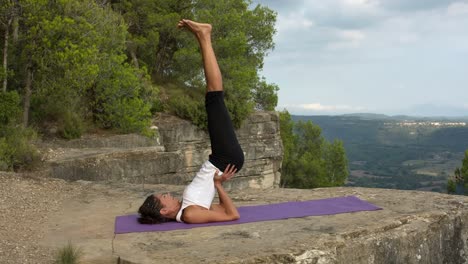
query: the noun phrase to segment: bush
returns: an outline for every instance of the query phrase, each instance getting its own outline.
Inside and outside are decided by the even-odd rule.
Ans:
[[[56,260],[55,258],[54,264],[77,264],[82,257],[83,254],[80,248],[75,248],[70,241],[67,245],[57,251],[56,256]]]
[[[74,113],[67,112],[64,114],[63,121],[59,123],[61,123],[61,127],[59,128],[59,132],[62,137],[66,139],[69,139],[80,138],[84,131],[83,121],[82,120],[79,116],[78,114]]]
[[[20,97],[16,91],[12,91],[10,92],[0,92],[0,124],[6,125],[17,118],[21,112],[20,105]]]
[[[456,189],[456,185],[454,180],[450,179],[449,179],[447,183],[447,192],[450,194],[454,194]]]
[[[24,168],[29,169],[40,160],[39,154],[36,148],[30,142],[36,138],[36,134],[34,130],[30,128],[25,128],[18,126],[9,125],[9,126],[0,127],[0,169],[8,170]]]
[[[115,128],[124,133],[139,132],[145,133],[149,129],[151,122],[151,117],[150,106],[138,98],[123,98],[108,104],[104,104],[105,113],[98,116],[101,120],[101,124],[102,124],[106,127],[111,127]]]
[[[199,95],[190,95],[186,94],[183,90],[177,90],[173,91],[168,101],[168,110],[172,113],[184,119],[190,120],[197,126],[203,129],[207,129],[207,117],[205,108],[204,103],[204,99]],[[196,99],[193,97],[200,97]]]

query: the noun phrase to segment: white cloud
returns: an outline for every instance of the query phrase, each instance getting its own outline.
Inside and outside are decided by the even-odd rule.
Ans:
[[[356,6],[364,5],[368,2],[370,1],[367,0],[342,0],[343,3],[349,5],[358,5]]]
[[[417,42],[420,38],[417,34],[405,33],[401,35],[400,34],[399,41],[400,43],[405,44],[413,43]]]
[[[260,0],[277,8],[279,35],[275,36],[276,48],[265,61],[264,73],[267,79],[280,85],[280,106],[285,107],[292,113],[311,114],[324,114],[381,111],[395,111],[417,103],[450,101],[450,95],[457,95],[457,101],[451,100],[450,105],[457,105],[468,113],[468,94],[463,91],[463,84],[468,82],[466,72],[468,60],[463,60],[468,54],[468,35],[466,31],[468,24],[468,0],[335,0],[317,1],[295,0],[291,1],[279,0]],[[317,101],[308,104],[309,99]],[[304,103],[299,105],[298,99]]]
[[[340,37],[346,40],[354,42],[358,42],[364,39],[365,38],[365,34],[361,31],[357,30],[344,30],[339,32]]]
[[[310,103],[308,104],[300,104],[296,106],[297,108],[305,110],[322,111],[346,111],[344,112],[351,111],[360,111],[365,109],[362,107],[357,107],[345,105],[325,105],[318,103]]]
[[[447,8],[447,14],[451,16],[467,15],[468,13],[468,3],[462,2],[457,2],[450,4]]]
[[[309,103],[307,104],[295,104],[279,105],[276,109],[287,109],[290,113],[295,114],[339,114],[350,113],[363,112],[367,111],[366,108],[346,105],[326,105],[318,103]]]
[[[315,24],[312,20],[308,19],[304,14],[304,12],[292,12],[286,15],[278,15],[277,23],[277,27],[279,34],[283,31],[294,29],[292,30],[301,30],[310,28],[314,26]]]
[[[363,31],[357,30],[339,30],[336,34],[339,40],[337,41],[332,42],[327,45],[327,48],[334,50],[334,49],[351,48],[355,48],[360,46],[362,42],[366,37],[366,35]]]
[[[375,0],[341,0],[342,5],[344,5],[344,8],[349,8],[349,7],[353,8],[357,8],[363,10],[372,11],[376,11],[379,2]]]

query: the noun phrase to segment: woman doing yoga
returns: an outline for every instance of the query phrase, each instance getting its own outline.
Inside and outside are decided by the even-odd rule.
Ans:
[[[174,220],[187,223],[203,223],[235,220],[240,218],[237,209],[221,184],[230,179],[242,168],[244,161],[244,155],[236,137],[233,126],[224,102],[224,94],[221,74],[211,42],[211,25],[184,19],[178,22],[178,27],[188,29],[197,39],[200,46],[203,62],[206,81],[206,88],[205,103],[208,120],[208,130],[210,138],[212,152],[208,160],[201,167],[190,184],[185,188],[181,202],[169,194],[149,195],[139,209],[140,217],[139,222],[145,224],[154,224]],[[211,204],[217,190],[219,198],[219,204]],[[220,176],[219,171],[224,171]]]

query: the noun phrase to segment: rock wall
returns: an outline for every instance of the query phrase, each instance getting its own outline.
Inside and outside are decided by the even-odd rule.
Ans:
[[[148,183],[184,185],[190,181],[211,152],[208,134],[185,120],[165,114],[160,114],[154,119],[154,124],[157,128],[158,136],[154,139],[148,139],[138,135],[123,135],[105,136],[89,135],[77,140],[63,141],[59,140],[43,143],[42,148],[50,153],[47,159],[50,169],[50,174],[54,177],[70,180],[101,180],[134,183]],[[279,118],[276,112],[255,112],[245,121],[243,125],[236,133],[245,155],[245,163],[243,168],[232,181],[227,184],[227,188],[241,189],[246,187],[257,188],[268,188],[278,186],[280,179],[280,171],[282,159],[282,146],[279,131]]]
[[[252,187],[255,188],[267,188],[279,185],[280,177],[280,170],[282,159],[282,148],[281,139],[279,133],[279,121],[278,114],[273,112],[256,112],[247,119],[241,128],[236,131],[237,136],[245,155],[245,163],[242,169],[230,184],[238,188]],[[176,178],[182,178],[181,182],[185,182],[190,181],[194,173],[199,170],[201,164],[207,160],[208,156],[211,152],[209,138],[206,132],[195,127],[189,122],[172,116],[162,115],[157,122],[161,143],[165,147],[168,152],[179,152],[183,162],[177,172],[170,176]]]

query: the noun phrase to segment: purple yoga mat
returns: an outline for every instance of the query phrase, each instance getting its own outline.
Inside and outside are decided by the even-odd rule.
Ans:
[[[341,197],[322,199],[318,200],[300,201],[261,205],[239,207],[240,219],[235,221],[206,223],[202,224],[189,224],[174,222],[169,222],[161,224],[149,225],[139,224],[137,221],[138,215],[128,215],[116,217],[114,234],[119,234],[137,232],[166,231],[202,227],[228,225],[274,220],[312,216],[329,215],[343,213],[362,211],[369,211],[383,209],[360,199],[354,196]]]

